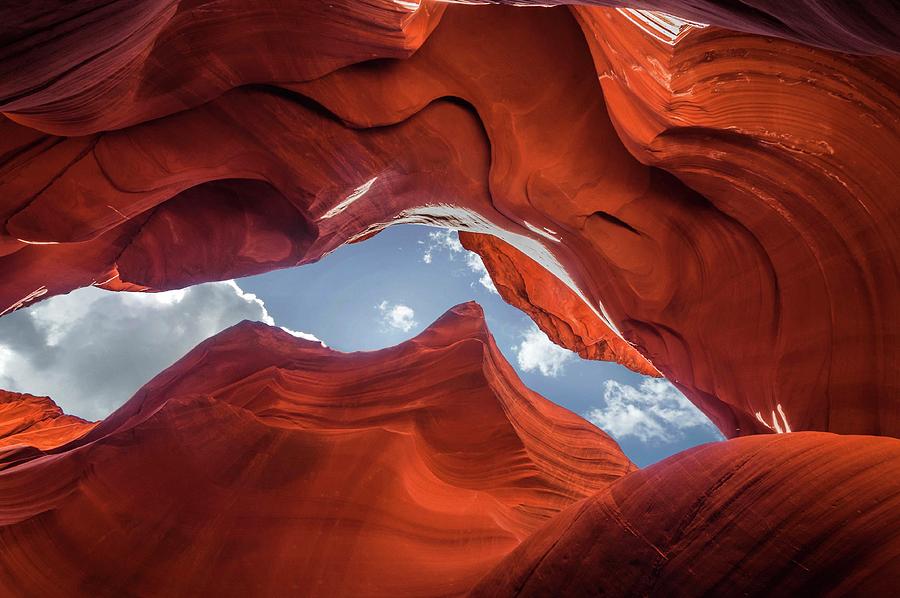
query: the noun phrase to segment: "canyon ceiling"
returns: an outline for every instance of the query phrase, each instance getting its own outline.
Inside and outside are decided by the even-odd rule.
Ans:
[[[0,316],[87,285],[120,292],[162,291],[312,263],[347,243],[361,243],[393,223],[418,223],[459,229],[462,245],[480,254],[502,298],[528,314],[551,339],[589,359],[616,361],[637,372],[669,379],[729,438],[638,471],[606,434],[525,388],[496,349],[477,305],[458,305],[414,340],[380,352],[343,354],[262,325],[240,324],[204,342],[97,425],[62,414],[50,399],[10,393],[0,395],[0,590],[13,596],[333,593],[343,595],[607,595],[887,595],[900,585],[900,28],[900,7],[888,0],[600,2],[551,7],[359,0],[142,0],[134,2],[11,2],[0,11]]]

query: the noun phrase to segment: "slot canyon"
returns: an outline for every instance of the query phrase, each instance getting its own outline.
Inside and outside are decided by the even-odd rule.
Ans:
[[[35,0],[0,7],[0,596],[105,596],[896,596],[900,581],[900,6],[892,1],[646,0],[453,2],[382,0]],[[240,280],[290,269],[338,271],[333,257],[350,248],[391,277],[374,243],[407,224],[448,231],[450,257],[467,255],[485,287],[568,359],[615,363],[636,380],[671,388],[720,437],[649,464],[637,463],[605,419],[579,414],[529,389],[492,320],[473,300],[444,305],[420,328],[406,305],[375,305],[404,334],[393,346],[349,351],[278,325]],[[109,384],[116,405],[94,418],[60,407],[76,386],[63,378],[58,396],[12,386],[27,340],[12,323],[68,297],[151,298],[170,306],[200,287],[236,298],[264,315],[205,330],[126,393]],[[47,350],[84,352],[79,366],[101,359],[78,348],[124,325],[111,308],[74,335],[49,327]],[[327,297],[310,285],[289,291],[342,317],[340,296],[358,293],[348,274]],[[128,351],[152,341],[134,333],[105,351],[127,367],[139,365]],[[54,309],[75,322],[89,319],[69,303]]]

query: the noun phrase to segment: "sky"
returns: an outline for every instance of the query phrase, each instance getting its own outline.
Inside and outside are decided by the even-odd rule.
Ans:
[[[404,225],[392,227],[362,243],[344,246],[314,264],[230,281],[202,284],[179,291],[153,294],[113,293],[94,288],[81,289],[0,318],[0,389],[51,396],[66,412],[89,419],[101,419],[129,399],[137,389],[206,338],[244,319],[264,321],[306,338],[315,338],[340,351],[374,350],[397,344],[417,335],[449,308],[472,299],[481,305],[498,346],[528,387],[594,423],[614,437],[634,463],[642,467],[692,446],[723,438],[706,417],[666,381],[644,377],[616,364],[585,360],[551,342],[525,314],[505,303],[496,292],[478,255],[464,250],[452,230]]]

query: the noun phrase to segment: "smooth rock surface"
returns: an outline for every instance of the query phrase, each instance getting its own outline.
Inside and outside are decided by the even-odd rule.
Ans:
[[[442,596],[463,594],[493,565],[554,514],[636,468],[607,434],[524,387],[497,349],[476,303],[456,306],[417,337],[398,346],[370,353],[340,353],[263,324],[243,322],[207,340],[142,388],[131,400],[77,441],[15,463],[0,472],[0,594],[17,596],[226,595]]]
[[[459,239],[463,247],[480,255],[500,295],[505,301],[527,313],[553,342],[576,352],[585,359],[617,362],[640,374],[657,377],[662,375],[640,353],[615,333],[573,292],[539,264],[509,244],[494,236],[460,231]]]
[[[787,3],[776,0],[565,0],[487,0],[493,2],[522,6],[533,5],[544,6],[561,4],[632,7],[625,10],[638,19],[647,16],[656,22],[654,33],[662,38],[677,23],[685,20],[716,25],[727,29],[792,40],[837,51],[865,54],[900,54],[900,7],[891,0],[857,0],[850,2],[839,0],[797,0]]]
[[[597,495],[572,506],[535,533],[480,582],[470,596],[573,596],[893,596],[900,581],[900,440],[810,432],[736,439],[697,447],[629,475]]]
[[[198,106],[235,87],[248,84],[301,81],[316,78],[343,66],[366,60],[409,56],[424,40],[443,12],[443,4],[430,4],[414,10],[390,0],[220,0],[139,0],[132,2],[104,2],[99,0],[43,1],[17,2],[0,7],[0,110],[28,127],[59,135],[81,135],[123,127]]]
[[[668,170],[708,199],[722,220],[737,226],[726,240],[713,231],[687,227],[672,233],[682,239],[668,244],[665,259],[681,262],[682,267],[653,268],[653,297],[692,306],[671,320],[676,311],[669,309],[657,316],[652,336],[636,332],[647,355],[667,352],[666,373],[682,384],[722,398],[763,419],[770,428],[898,435],[900,428],[900,310],[900,196],[900,63],[895,59],[857,57],[831,53],[790,42],[689,25],[680,28],[672,44],[652,36],[619,11],[579,8],[577,14],[592,50],[607,108],[624,143],[640,161]],[[643,216],[627,220],[642,231],[660,225]],[[741,364],[728,370],[705,367],[707,362]],[[777,415],[780,404],[787,418]]]
[[[60,408],[48,397],[39,397],[28,394],[0,390],[0,455],[6,450],[10,450],[14,447],[21,449],[33,448],[41,450],[51,449],[64,444],[87,433],[96,424],[78,417],[64,414]]]

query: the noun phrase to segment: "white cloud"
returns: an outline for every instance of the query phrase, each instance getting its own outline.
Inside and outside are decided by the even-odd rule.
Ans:
[[[385,300],[375,307],[381,312],[381,320],[386,329],[391,328],[398,329],[408,333],[416,324],[414,310],[408,306],[401,304],[391,304]]]
[[[262,301],[253,294],[244,292],[233,280],[193,286],[187,289],[157,293],[115,293],[91,287],[56,297],[0,318],[0,388],[52,397],[66,412],[90,419],[101,419],[127,400],[137,389],[204,339],[244,319],[261,321],[271,325],[276,324]],[[285,329],[288,333],[311,340],[318,340],[312,335]]]
[[[516,353],[518,365],[522,371],[529,371],[538,370],[544,376],[556,377],[564,370],[564,366],[567,361],[574,357],[574,353],[555,344],[533,323],[530,328],[522,334],[524,340],[518,345],[513,347],[513,351]]]
[[[425,251],[422,256],[422,261],[427,264],[432,264],[436,254],[444,254],[453,262],[459,255],[464,254],[465,264],[469,271],[479,276],[477,282],[488,291],[495,294],[499,294],[482,260],[481,256],[464,248],[459,240],[458,231],[446,228],[428,233],[428,242],[419,242],[425,246]]]
[[[208,283],[211,284],[224,284],[230,286],[238,297],[248,303],[257,305],[262,314],[258,320],[272,326],[275,326],[275,320],[269,314],[265,306],[264,302],[252,293],[246,292],[233,280],[229,280],[221,283]],[[312,334],[294,330],[283,326],[279,326],[280,329],[296,337],[320,343],[326,347],[325,343]],[[168,291],[172,293],[184,293],[190,289],[176,291]],[[159,295],[164,295],[164,292]]]
[[[479,276],[478,282],[486,289],[490,292],[495,294],[499,294],[486,268],[480,255],[474,252],[468,252],[466,256],[466,261],[468,268]]]
[[[632,436],[642,441],[672,442],[684,437],[685,430],[700,427],[714,428],[711,422],[667,380],[647,378],[637,387],[611,380],[605,382],[604,396],[605,408],[592,409],[584,416],[590,421],[616,438]]]
[[[450,260],[455,259],[455,254],[463,253],[464,249],[458,237],[458,233],[454,229],[445,228],[434,231],[428,233],[428,241],[425,245],[425,252],[422,258],[423,262],[430,264],[432,263],[434,254],[439,253],[446,252]]]

